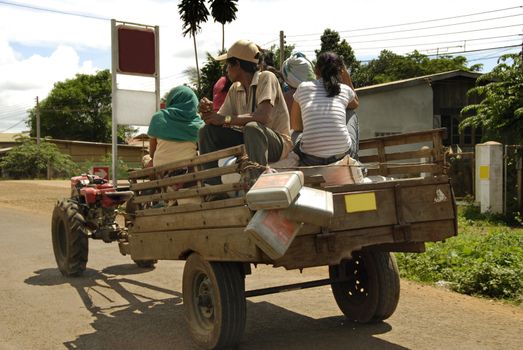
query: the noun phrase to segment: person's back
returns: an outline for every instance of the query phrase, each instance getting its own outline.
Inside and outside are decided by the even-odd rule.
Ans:
[[[319,55],[315,70],[315,74],[320,78],[312,82],[304,82],[299,85],[294,96],[295,101],[291,113],[291,122],[302,127],[303,133],[294,150],[305,165],[317,165],[333,163],[343,158],[351,148],[351,140],[346,123],[346,109],[358,107],[357,97],[353,89],[345,84],[341,83],[341,73],[344,68],[341,58],[332,52],[327,52]]]
[[[197,154],[198,131],[205,124],[197,113],[198,101],[197,97],[191,89],[185,86],[178,86],[170,91],[166,100],[166,108],[154,114],[149,125],[148,134],[151,137],[150,142],[150,152],[154,166],[160,165],[178,160],[192,158]]]

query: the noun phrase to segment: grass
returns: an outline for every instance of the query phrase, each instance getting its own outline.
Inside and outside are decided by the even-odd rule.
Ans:
[[[443,283],[455,291],[466,294],[504,300],[523,306],[523,228],[517,228],[506,225],[506,220],[501,216],[480,214],[478,208],[469,205],[459,207],[458,220],[459,235],[444,242],[430,243],[426,245],[426,252],[421,254],[396,253],[401,276],[411,280],[428,283]]]

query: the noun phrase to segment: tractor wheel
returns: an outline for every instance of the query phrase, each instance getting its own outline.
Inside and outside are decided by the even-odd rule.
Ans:
[[[235,347],[238,343],[245,329],[246,317],[245,283],[243,273],[239,265],[235,263],[213,262],[206,261],[198,253],[192,253],[186,261],[183,276],[183,295],[185,316],[193,339],[199,346],[205,349],[219,349]]]
[[[156,263],[157,263],[157,260],[133,260],[136,265],[141,268],[154,268]]]
[[[58,268],[64,276],[80,276],[86,268],[88,257],[88,238],[85,226],[85,221],[76,203],[70,200],[63,200],[56,205],[53,212],[52,221],[52,235],[53,249]]]
[[[366,252],[360,251],[353,253],[353,259],[343,261],[338,265],[329,267],[329,274],[331,279],[343,279],[347,281],[334,283],[331,285],[334,297],[340,309],[349,320],[364,323],[381,321],[391,316],[395,310],[399,299],[399,272],[393,256],[387,252]]]

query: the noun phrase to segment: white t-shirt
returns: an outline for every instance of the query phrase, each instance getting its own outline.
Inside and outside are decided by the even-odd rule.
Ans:
[[[301,141],[301,151],[307,154],[319,157],[326,158],[339,154],[347,152],[352,144],[346,124],[346,110],[347,106],[355,97],[355,93],[348,85],[340,84],[340,93],[333,97],[327,97],[327,92],[323,84],[323,79],[314,81],[304,82],[299,85],[293,97],[300,106],[303,125],[303,133]]]

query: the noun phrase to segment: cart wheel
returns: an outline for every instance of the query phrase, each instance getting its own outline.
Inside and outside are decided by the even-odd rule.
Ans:
[[[86,268],[86,264],[88,259],[88,238],[85,229],[85,221],[76,203],[70,200],[63,200],[55,206],[52,217],[52,241],[55,258],[58,268],[63,275],[68,277],[81,275]]]
[[[344,279],[348,281],[331,284],[334,297],[340,309],[349,320],[363,323],[381,321],[391,316],[395,310],[399,299],[399,274],[396,262],[393,256],[387,252],[366,252],[360,251],[353,253],[352,260],[344,260],[338,265],[329,267],[329,274],[331,279]]]
[[[239,265],[235,263],[209,262],[203,259],[199,254],[194,253],[189,256],[186,262],[183,274],[183,295],[185,316],[193,339],[200,347],[207,349],[219,349],[231,347],[237,345],[244,331],[246,319],[245,282]]]

